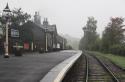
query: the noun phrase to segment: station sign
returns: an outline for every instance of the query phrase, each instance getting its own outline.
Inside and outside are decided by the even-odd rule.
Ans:
[[[11,29],[11,37],[19,37],[19,30],[13,29]]]

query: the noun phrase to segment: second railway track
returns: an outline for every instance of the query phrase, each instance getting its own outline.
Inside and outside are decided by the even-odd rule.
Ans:
[[[103,66],[103,64],[94,57],[90,55],[86,54],[88,55],[84,55],[86,56],[86,82],[118,82],[116,81],[115,81],[114,77],[108,72],[105,66]]]

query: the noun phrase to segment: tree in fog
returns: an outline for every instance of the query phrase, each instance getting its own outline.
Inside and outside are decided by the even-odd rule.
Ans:
[[[103,51],[110,51],[115,48],[117,47],[121,47],[122,44],[123,46],[124,40],[124,34],[123,34],[125,30],[123,27],[125,26],[123,25],[124,19],[120,17],[114,17],[116,18],[111,18],[110,21],[106,27],[103,33],[102,39],[102,43]]]
[[[95,50],[96,46],[96,41],[98,37],[97,33],[96,32],[97,24],[97,20],[94,19],[94,17],[88,17],[88,19],[87,23],[83,28],[84,33],[84,37],[81,38],[79,46],[80,49],[82,50],[86,49],[84,50]]]
[[[13,8],[12,13],[10,17],[11,21],[11,27],[15,28],[13,27],[17,28],[21,26],[19,25],[21,25],[28,21],[31,17],[29,14],[22,11],[20,7],[19,9],[14,9]],[[6,21],[4,17],[1,16],[0,18],[0,22],[2,25],[3,32],[5,32],[5,25]]]
[[[14,24],[18,25],[19,26],[27,22],[31,17],[28,13],[22,11],[20,7],[19,9],[16,9],[12,10],[11,22]]]
[[[12,10],[12,13],[10,17],[12,25],[13,24],[21,25],[28,21],[31,17],[30,14],[29,14],[25,12],[23,12],[21,8],[17,9],[16,8]],[[5,18],[1,16],[0,18],[0,22],[3,24],[7,23],[6,22]]]

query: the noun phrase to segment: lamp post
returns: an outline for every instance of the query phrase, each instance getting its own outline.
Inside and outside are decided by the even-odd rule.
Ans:
[[[6,36],[5,40],[6,38],[5,43],[5,53],[4,58],[9,58],[9,54],[8,45],[9,41],[8,40],[8,29],[10,20],[9,16],[10,17],[11,12],[9,8],[8,3],[7,4],[4,10],[3,11],[3,17],[4,17],[6,21],[6,26],[5,24],[6,28]]]
[[[45,52],[49,51],[48,50],[48,43],[47,32],[48,28],[47,30],[47,25],[45,28]]]

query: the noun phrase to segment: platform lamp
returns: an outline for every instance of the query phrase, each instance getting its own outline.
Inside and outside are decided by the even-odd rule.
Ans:
[[[45,30],[45,52],[49,51],[48,50],[48,42],[47,33],[48,29],[46,25]]]
[[[45,26],[44,31],[45,29],[45,52],[49,51],[48,50],[48,38],[47,34],[48,32],[48,23],[47,18],[45,18],[43,23]]]
[[[9,27],[8,29],[10,22],[10,20],[11,12],[9,8],[8,3],[7,4],[3,11],[2,16],[6,22],[5,29],[6,27],[6,34],[5,38],[6,36],[5,41],[5,45],[4,43],[5,49],[5,53],[4,58],[9,58],[9,54],[8,45],[9,44],[8,37],[8,31]]]

